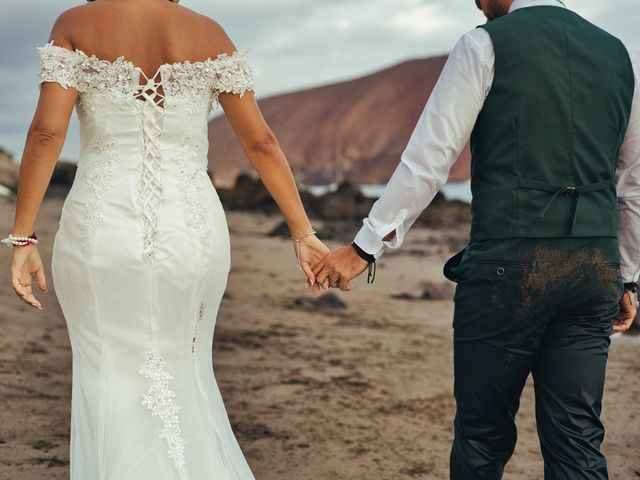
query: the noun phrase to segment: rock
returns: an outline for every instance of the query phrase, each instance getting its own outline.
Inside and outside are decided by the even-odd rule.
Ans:
[[[15,192],[17,189],[17,185],[19,174],[19,165],[15,163],[12,155],[7,151],[0,147],[0,184]]]
[[[296,307],[306,307],[318,310],[338,310],[347,308],[347,304],[343,301],[334,293],[330,292],[331,293],[326,293],[317,298],[298,297],[293,300],[292,305]]]
[[[390,295],[392,298],[402,300],[429,300],[427,301],[436,300],[451,300],[453,296],[453,287],[447,283],[439,283],[425,282],[422,287],[422,292],[417,294],[406,292],[402,292]]]
[[[399,292],[401,293],[392,294],[391,297],[392,298],[400,300],[417,300],[421,298],[417,295],[406,292]]]
[[[268,233],[269,238],[270,237],[280,237],[289,239],[290,237],[290,231],[288,226],[286,222],[282,221]]]
[[[262,182],[258,179],[250,175],[245,173],[237,176],[233,189],[236,194],[251,194],[257,191],[262,189]]]
[[[66,196],[72,185],[76,175],[77,165],[71,162],[63,160],[59,160],[55,166],[47,192],[47,196]],[[0,185],[5,187],[0,192],[0,196],[7,196],[6,188],[13,192],[17,191],[17,186],[19,175],[19,165],[14,163],[12,155],[0,147]]]
[[[58,185],[69,188],[71,187],[74,181],[77,169],[77,164],[67,161],[59,160],[56,165],[52,175],[51,182],[53,184]]]
[[[264,186],[261,180],[248,174],[241,174],[236,179],[234,186],[230,189],[220,188],[217,189],[218,194],[225,209],[232,210],[240,210],[261,211],[265,213],[278,213],[277,206]]]
[[[468,224],[471,220],[471,209],[470,204],[457,200],[447,200],[440,191],[429,205],[420,215],[416,221],[416,224],[427,227],[435,228],[450,227],[456,226],[460,224]]]
[[[317,230],[318,236],[321,240],[330,240],[339,242],[345,244],[350,244],[353,240],[356,234],[362,225],[361,219],[355,220],[344,220],[324,221],[321,228]]]
[[[317,197],[307,191],[299,192],[306,211],[310,218],[332,221],[352,222],[352,224],[326,224],[325,238],[350,242],[361,225],[362,219],[367,217],[375,200],[364,195],[358,186],[346,180],[336,190]],[[217,190],[224,208],[231,210],[240,210],[259,211],[269,214],[279,214],[279,209],[260,180],[248,174],[239,174],[232,188],[219,187]],[[470,207],[467,203],[459,201],[448,201],[439,193],[432,203],[418,219],[418,223],[424,226],[438,228],[456,226],[462,223],[466,224],[470,223]],[[276,231],[272,236],[280,236]]]
[[[349,182],[343,182],[335,192],[330,192],[321,197],[324,201],[320,209],[320,218],[327,219],[361,219],[367,216],[375,200],[366,197],[357,186]]]
[[[453,296],[454,290],[453,286],[449,283],[441,283],[425,282],[422,287],[422,292],[421,299],[426,300],[451,300]]]
[[[68,161],[60,160],[57,163],[54,169],[49,186],[46,193],[50,197],[65,197],[68,193],[75,179],[77,168],[77,164]]]
[[[15,192],[10,188],[4,185],[0,184],[0,197],[8,197],[10,198],[15,196]]]

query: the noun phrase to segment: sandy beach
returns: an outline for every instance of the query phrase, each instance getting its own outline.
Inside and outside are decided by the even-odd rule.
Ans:
[[[360,277],[352,293],[337,292],[326,308],[317,308],[297,269],[289,240],[265,235],[281,220],[254,213],[228,212],[228,221],[232,236],[232,268],[215,335],[214,367],[235,431],[258,480],[354,480],[447,479],[454,406],[452,391],[452,299],[436,300],[410,299],[421,295],[426,281],[453,293],[453,286],[441,275],[442,264],[464,241],[467,227],[443,230],[413,229],[401,252],[388,252],[379,262],[376,282],[370,286]],[[51,293],[43,295],[44,311],[40,312],[20,302],[9,286],[10,248],[1,249],[0,330],[0,474],[1,480],[68,479],[71,354],[65,323],[58,306],[50,276],[51,243],[57,227],[62,200],[53,198],[44,202],[37,225]],[[607,433],[604,448],[608,456],[612,480],[640,479],[640,337],[615,337],[611,347],[603,415]],[[532,384],[527,385],[518,417],[519,443],[504,478],[511,480],[539,480],[544,477],[536,432]],[[0,198],[0,226],[5,233],[11,229],[15,202]]]

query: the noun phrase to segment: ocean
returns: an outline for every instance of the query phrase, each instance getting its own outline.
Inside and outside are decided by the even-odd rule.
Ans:
[[[469,180],[464,182],[452,182],[445,184],[441,190],[446,199],[451,200],[458,200],[470,203],[472,198],[470,184]],[[376,199],[381,196],[385,188],[386,184],[362,184],[358,186],[366,197]],[[314,195],[319,196],[335,189],[335,185],[309,185],[306,189]]]

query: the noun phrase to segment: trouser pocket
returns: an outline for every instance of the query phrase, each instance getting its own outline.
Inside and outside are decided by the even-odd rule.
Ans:
[[[458,282],[459,278],[456,271],[462,260],[467,249],[467,246],[453,256],[448,259],[443,268],[443,274],[445,277],[453,282]]]

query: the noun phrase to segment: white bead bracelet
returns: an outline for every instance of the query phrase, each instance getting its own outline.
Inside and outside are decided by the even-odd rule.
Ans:
[[[31,244],[37,245],[38,241],[36,236],[34,232],[32,235],[27,237],[21,236],[14,236],[11,234],[7,238],[0,240],[0,241],[8,246],[13,247],[25,246]]]

